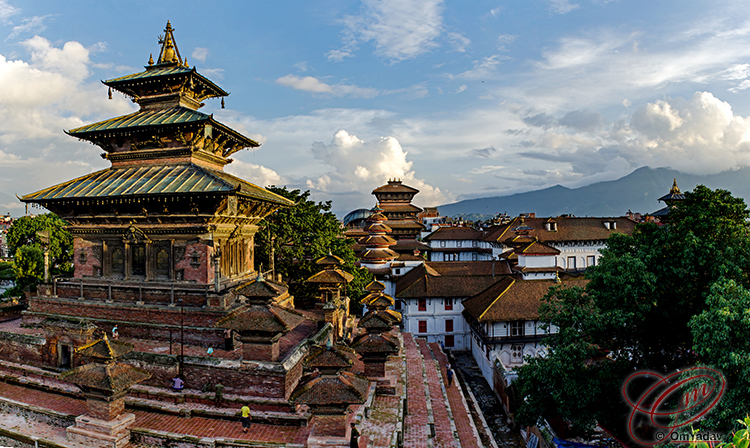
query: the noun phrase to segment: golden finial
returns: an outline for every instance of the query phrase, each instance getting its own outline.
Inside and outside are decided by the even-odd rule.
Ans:
[[[112,100],[112,91],[111,86],[108,90],[108,99]]]
[[[676,182],[676,178],[675,177],[672,188],[670,189],[670,193],[673,194],[681,194],[679,187],[678,187]]]
[[[223,99],[222,97],[221,102],[221,108],[224,109],[225,107],[224,97]]]
[[[189,66],[187,56],[184,61],[184,66],[187,67]]]
[[[150,66],[154,64],[153,57],[153,56],[151,53],[149,59],[148,63]]]
[[[167,63],[176,63],[180,66],[182,63],[178,48],[175,43],[173,33],[174,29],[171,26],[171,24],[168,20],[163,36],[159,36],[159,42],[162,46],[158,60],[158,64]]]

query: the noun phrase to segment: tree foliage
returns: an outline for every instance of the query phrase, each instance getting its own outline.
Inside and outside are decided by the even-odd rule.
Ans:
[[[16,279],[16,285],[22,290],[29,285],[34,285],[38,283],[43,279],[44,273],[44,255],[40,249],[31,245],[20,247],[16,252],[13,262],[13,266]]]
[[[718,410],[704,424],[707,429],[728,430],[739,414],[750,407],[748,388],[749,366],[737,360],[748,360],[748,331],[729,337],[743,317],[748,320],[748,304],[744,301],[750,270],[750,228],[747,221],[749,214],[744,202],[726,191],[697,186],[694,191],[685,193],[685,200],[670,212],[668,225],[640,224],[631,236],[616,234],[610,237],[597,266],[587,271],[588,284],[585,290],[555,291],[548,295],[541,311],[544,320],[560,328],[560,334],[547,340],[550,350],[547,358],[534,360],[520,369],[517,386],[528,398],[519,411],[524,423],[531,423],[543,415],[562,417],[580,428],[587,428],[594,422],[623,421],[623,407],[619,413],[611,402],[619,401],[621,387],[628,372],[647,369],[666,373],[698,363],[714,364],[728,375],[730,392],[720,406],[728,406],[725,414]],[[718,341],[713,339],[712,331],[721,336]]]
[[[47,248],[49,252],[51,272],[56,275],[69,275],[72,271],[73,237],[65,228],[66,223],[54,214],[48,213],[33,217],[25,216],[14,221],[7,234],[7,240],[11,253],[15,254],[21,247],[32,246],[43,251],[44,245],[39,237],[37,232],[49,231],[50,239]]]
[[[264,220],[256,236],[256,246],[257,250],[256,263],[262,263],[265,270],[270,264],[270,245],[273,241],[276,272],[281,274],[289,282],[291,292],[300,304],[310,303],[316,294],[316,290],[303,282],[321,269],[314,262],[330,252],[344,260],[343,270],[353,275],[354,279],[347,287],[347,294],[353,301],[352,306],[358,305],[357,299],[361,297],[364,286],[372,280],[372,275],[365,269],[360,269],[355,266],[356,257],[351,247],[353,240],[344,237],[343,230],[337,218],[331,211],[331,201],[317,202],[309,200],[310,192],[271,186],[269,190],[295,202],[295,206],[284,208]]]

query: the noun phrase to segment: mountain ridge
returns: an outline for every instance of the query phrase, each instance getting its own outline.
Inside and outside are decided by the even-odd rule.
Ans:
[[[750,196],[750,167],[711,175],[693,175],[666,168],[641,167],[627,175],[615,180],[599,182],[576,188],[572,188],[556,185],[538,190],[504,196],[498,196],[463,200],[455,203],[438,206],[439,213],[444,216],[472,215],[476,214],[488,217],[502,212],[514,217],[522,213],[534,213],[538,216],[558,216],[564,214],[579,216],[622,216],[629,210],[643,214],[651,213],[665,207],[658,199],[668,193],[675,178],[681,191],[690,191],[699,183],[713,189],[721,188],[731,191],[734,196],[742,197],[747,203]]]

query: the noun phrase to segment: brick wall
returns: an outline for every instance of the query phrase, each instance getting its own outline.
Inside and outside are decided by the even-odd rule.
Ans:
[[[44,337],[18,334],[5,332],[0,332],[0,359],[11,362],[39,366],[43,365],[43,354],[46,341]]]
[[[101,244],[97,245],[89,241],[84,240],[81,238],[74,238],[74,254],[73,258],[74,266],[74,276],[77,278],[97,276],[101,275],[102,264],[99,259],[101,252]],[[83,253],[85,262],[81,264],[81,255]],[[99,250],[94,250],[96,246]]]

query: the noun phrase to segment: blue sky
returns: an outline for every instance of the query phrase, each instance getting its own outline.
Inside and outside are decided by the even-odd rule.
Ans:
[[[181,55],[230,93],[223,111],[215,99],[201,109],[264,144],[257,150],[237,153],[227,170],[260,185],[280,185],[311,190],[316,200],[332,200],[338,214],[375,204],[370,191],[394,176],[421,190],[417,205],[437,205],[467,198],[502,195],[560,184],[571,187],[618,178],[641,166],[670,167],[687,173],[712,174],[750,165],[750,3],[746,1],[530,0],[523,1],[337,0],[253,2],[243,1],[187,1],[73,2],[0,0],[0,212],[22,213],[23,207],[13,198],[106,167],[98,148],[64,135],[66,129],[134,111],[136,106],[119,94],[109,101],[101,80],[141,71],[151,53],[158,53],[157,37],[170,19]]]

